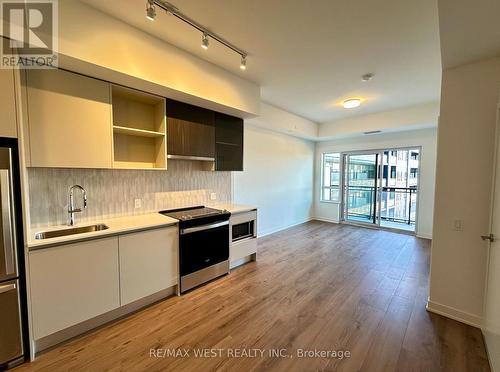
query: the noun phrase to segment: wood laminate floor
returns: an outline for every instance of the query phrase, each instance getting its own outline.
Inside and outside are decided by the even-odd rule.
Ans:
[[[430,242],[402,234],[313,221],[260,239],[258,261],[233,270],[231,274],[180,297],[169,298],[120,321],[113,323],[44,353],[36,361],[19,367],[16,371],[34,370],[55,371],[213,371],[396,371],[490,371],[481,334],[478,329],[425,311],[428,288]],[[351,357],[342,359],[331,354],[300,357],[300,350],[349,352]],[[222,356],[195,356],[194,351],[209,347],[215,355],[219,348]],[[167,349],[178,354],[177,358],[161,354],[151,358],[151,349]],[[271,349],[282,356],[268,356]],[[190,355],[182,357],[185,349]]]

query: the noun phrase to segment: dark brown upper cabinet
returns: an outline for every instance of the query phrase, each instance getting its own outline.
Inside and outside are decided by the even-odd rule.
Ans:
[[[243,119],[228,115],[219,113],[215,113],[215,146],[216,158],[215,169],[219,171],[243,171]]]
[[[216,133],[215,126],[215,112],[202,108],[173,100],[167,99],[166,104],[167,128],[167,153],[170,158],[183,157],[199,158],[204,160],[215,159],[215,137]]]

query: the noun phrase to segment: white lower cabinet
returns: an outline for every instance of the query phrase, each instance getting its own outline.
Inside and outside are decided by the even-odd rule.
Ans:
[[[178,278],[178,228],[176,226],[123,235],[119,236],[120,287],[121,301],[122,306],[160,291],[171,287],[177,284]]]
[[[31,251],[29,257],[33,327],[35,339],[39,339],[119,307],[120,301],[118,254],[118,237],[112,237]]]

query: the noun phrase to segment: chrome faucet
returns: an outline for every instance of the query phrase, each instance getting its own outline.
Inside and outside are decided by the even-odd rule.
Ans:
[[[82,186],[78,185],[73,185],[69,190],[68,212],[69,217],[68,222],[68,226],[73,226],[75,222],[74,218],[74,214],[78,212],[82,212],[82,208],[75,208],[74,203],[74,194],[73,192],[75,188],[77,188],[81,190],[83,194],[83,209],[87,209],[87,197],[85,189]]]

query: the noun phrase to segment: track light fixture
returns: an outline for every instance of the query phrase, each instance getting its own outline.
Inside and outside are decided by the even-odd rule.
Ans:
[[[147,0],[146,11],[146,18],[151,21],[154,21],[156,16],[156,11],[155,7],[154,2],[153,0]]]
[[[208,49],[209,43],[209,38],[214,40],[233,51],[241,56],[240,69],[245,71],[247,63],[246,59],[248,55],[248,53],[232,44],[220,36],[210,31],[205,27],[195,21],[184,14],[180,12],[178,8],[164,0],[147,0],[146,13],[146,17],[153,22],[156,16],[156,6],[164,10],[168,14],[173,16],[201,32],[202,34],[202,43],[201,45],[203,49]]]
[[[246,55],[242,55],[241,57],[240,68],[242,70],[246,70]]]
[[[205,33],[204,32],[202,36],[202,40],[201,47],[206,50],[207,50],[209,46],[209,42],[208,35]]]

